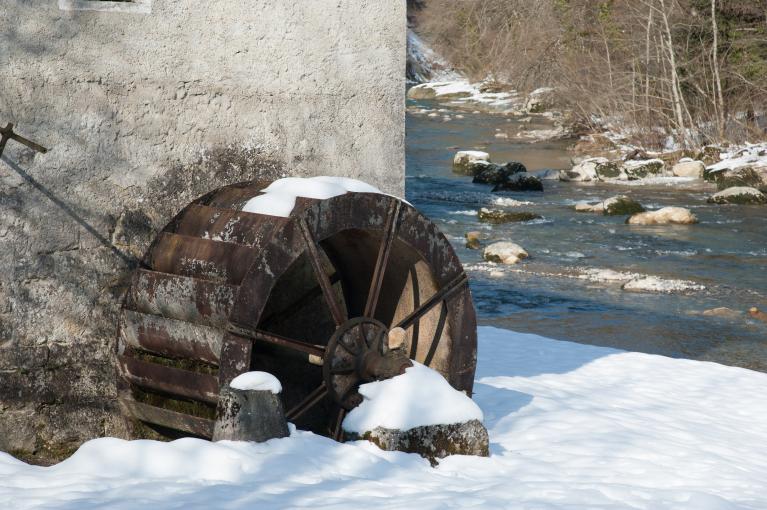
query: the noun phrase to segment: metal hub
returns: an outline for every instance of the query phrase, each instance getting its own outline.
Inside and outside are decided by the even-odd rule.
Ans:
[[[396,344],[396,348],[390,348],[390,338],[394,337],[383,323],[371,318],[359,317],[347,321],[338,328],[328,343],[324,359],[323,372],[325,385],[334,401],[348,411],[363,402],[358,390],[361,383],[390,378],[403,373],[412,363],[404,352]]]

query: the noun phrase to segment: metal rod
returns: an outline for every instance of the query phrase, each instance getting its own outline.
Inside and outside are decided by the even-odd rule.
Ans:
[[[0,127],[0,157],[2,154],[8,139],[13,140],[26,146],[31,149],[41,153],[45,153],[49,150],[40,145],[13,132],[14,125],[12,123],[8,123],[4,128]]]
[[[338,303],[330,281],[322,266],[322,260],[320,254],[321,247],[318,245],[304,220],[300,220],[299,224],[306,243],[307,249],[309,253],[309,258],[317,280],[321,288],[330,311],[337,326],[339,326],[346,321],[345,315],[342,311]]]
[[[427,313],[437,304],[446,299],[456,290],[468,281],[468,279],[464,272],[461,274],[436,293],[433,296],[417,309],[400,322],[397,326],[406,329],[421,317]]]
[[[325,347],[294,339],[261,330],[256,330],[233,325],[229,325],[228,331],[233,334],[246,337],[289,348],[312,355],[323,358],[325,354]]]
[[[384,233],[378,255],[371,282],[364,312],[364,317],[372,317],[374,316],[380,294],[389,256],[399,223],[400,202],[396,199],[390,208]]]
[[[327,395],[327,388],[323,382],[319,387],[314,390],[302,401],[291,409],[286,414],[286,419],[291,421],[297,419],[305,413],[309,409]]]

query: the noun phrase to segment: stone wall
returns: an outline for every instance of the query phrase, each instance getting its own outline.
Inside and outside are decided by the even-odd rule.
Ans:
[[[250,1],[135,0],[128,3],[66,0],[3,0],[0,10],[0,123],[14,122],[19,133],[51,149],[38,155],[11,141],[0,168],[0,449],[39,459],[61,457],[84,440],[101,435],[125,436],[124,424],[116,412],[114,352],[118,311],[132,263],[142,254],[157,231],[185,204],[208,191],[232,182],[289,175],[342,175],[364,179],[393,194],[404,192],[404,129],[405,1],[356,0]]]

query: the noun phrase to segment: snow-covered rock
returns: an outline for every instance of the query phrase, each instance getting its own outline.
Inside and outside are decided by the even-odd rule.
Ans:
[[[549,87],[542,87],[532,91],[528,96],[524,108],[527,113],[541,113],[551,108],[554,103],[554,89]]]
[[[648,177],[664,175],[665,164],[662,159],[655,158],[657,159],[639,160],[629,160],[622,163],[622,172],[630,179],[642,179]]]
[[[763,204],[767,203],[767,195],[756,189],[749,187],[731,187],[715,194],[708,198],[708,203],[723,204]]]
[[[415,361],[404,373],[390,379],[363,384],[359,389],[364,401],[349,413],[343,421],[343,429],[354,438],[367,439],[383,449],[416,453],[431,460],[455,454],[488,456],[488,433],[482,424],[483,414],[480,408],[464,393],[454,389],[439,373]]]
[[[717,171],[709,171],[708,175],[709,179],[716,183],[719,190],[722,190],[733,187],[750,187],[758,189],[763,192],[767,191],[767,166],[745,166],[732,169],[728,169]]]
[[[699,179],[703,178],[705,167],[704,163],[700,161],[688,160],[690,161],[681,161],[672,167],[672,175],[679,177],[693,177]]]
[[[537,129],[517,131],[516,138],[529,140],[531,143],[546,141],[564,140],[572,137],[573,133],[568,129],[563,126],[557,126],[550,129]]]
[[[594,158],[588,158],[575,165],[570,170],[561,170],[559,178],[563,181],[569,181],[584,182],[601,180],[600,179],[597,169],[609,168],[610,162],[607,158],[599,157]]]
[[[644,212],[632,215],[626,223],[633,225],[656,225],[679,224],[693,224],[698,223],[698,219],[689,209],[678,207],[665,207],[655,211]]]
[[[490,262],[495,262],[505,264],[515,264],[525,258],[529,257],[529,253],[516,243],[505,241],[500,241],[492,244],[486,247],[483,252],[483,258]]]
[[[490,163],[490,156],[487,152],[474,150],[467,150],[465,151],[458,151],[455,155],[453,161],[453,170],[459,173],[474,175],[475,172],[479,171]]]
[[[446,82],[435,82],[423,83],[412,87],[408,90],[407,97],[411,99],[420,100],[446,100],[470,97],[474,94],[476,89],[466,81],[448,81]]]
[[[483,421],[483,414],[478,405],[463,393],[455,389],[437,372],[415,361],[412,367],[407,368],[404,374],[389,379],[362,384],[358,389],[364,400],[360,405],[350,411],[343,421],[343,427],[345,431],[361,434],[379,427],[388,429],[407,430],[421,426],[462,423],[472,420]]]

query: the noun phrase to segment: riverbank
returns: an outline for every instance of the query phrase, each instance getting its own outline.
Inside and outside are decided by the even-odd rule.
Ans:
[[[581,342],[673,356],[707,360],[767,371],[767,325],[747,313],[752,306],[767,310],[767,280],[761,277],[767,270],[767,229],[764,207],[709,204],[706,199],[717,191],[717,184],[698,179],[671,178],[652,181],[572,182],[543,180],[544,193],[491,193],[492,186],[471,183],[472,178],[452,172],[452,158],[459,149],[478,149],[488,152],[494,162],[521,161],[531,173],[572,169],[571,141],[553,140],[532,143],[524,139],[497,137],[496,133],[528,129],[535,122],[543,129],[551,129],[551,120],[540,115],[529,121],[520,116],[471,110],[436,101],[409,101],[407,163],[407,199],[438,223],[454,243],[470,275],[476,304],[481,322]],[[672,205],[687,208],[699,218],[698,225],[626,226],[626,216],[575,213],[574,205],[581,201],[598,202],[616,195],[628,195],[650,210]],[[512,266],[484,262],[481,251],[463,247],[467,231],[481,231],[483,247],[494,241],[512,241],[524,247],[531,256]],[[491,225],[479,221],[477,213],[481,206],[537,214],[543,218],[525,222]],[[647,277],[645,289],[624,289],[627,277]],[[654,284],[652,280],[671,283],[670,287]],[[414,111],[439,112],[439,117]]]

